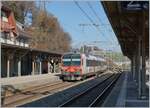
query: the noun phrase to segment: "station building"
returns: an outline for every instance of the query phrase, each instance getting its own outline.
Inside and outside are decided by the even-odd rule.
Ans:
[[[40,49],[31,48],[29,43],[32,37],[32,35],[25,30],[25,26],[19,22],[15,20],[13,11],[7,7],[3,5],[1,7],[1,17],[0,21],[1,25],[1,39],[0,37],[1,43],[1,70],[2,86],[3,84],[3,80],[11,79],[14,78],[14,79],[18,77],[22,78],[26,76],[32,76],[37,75],[41,76],[42,74],[46,74],[59,72],[58,64],[60,63],[61,54],[56,52],[51,52],[39,50]],[[9,83],[10,82],[6,83],[9,84]]]

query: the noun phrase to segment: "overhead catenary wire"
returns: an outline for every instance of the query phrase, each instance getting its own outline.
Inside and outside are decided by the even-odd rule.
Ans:
[[[71,29],[78,33],[80,32],[82,35],[87,36],[88,36],[86,33],[81,30],[78,29],[73,26],[66,23],[63,23],[63,25],[65,25],[69,27]],[[79,45],[80,47],[79,43],[77,44],[76,42],[76,46]],[[82,43],[81,41],[80,43]]]
[[[90,3],[91,2],[87,2],[87,4],[96,17],[102,26],[106,26],[106,25],[102,23],[101,19],[94,9]],[[112,38],[114,42],[115,42],[114,38]],[[103,35],[107,36],[104,34],[103,34]],[[109,25],[110,25],[110,24],[109,23]]]
[[[74,1],[76,5],[82,12],[83,14],[84,12],[84,14],[89,20],[92,24],[98,31],[100,33],[106,38],[103,33],[102,34],[96,24],[92,19],[82,8],[77,1]],[[109,38],[105,40],[111,40]],[[109,41],[112,43],[111,41],[113,40]]]
[[[81,7],[78,3],[77,1],[74,1],[77,6],[84,14],[90,21],[90,23],[91,21],[94,26],[95,23],[94,22],[89,16]]]
[[[99,16],[98,16],[96,12],[93,8],[91,4],[88,2],[87,3],[89,7],[97,18],[102,25],[104,25],[101,20]]]
[[[74,1],[76,5],[82,12],[89,20],[91,22],[94,28],[95,27],[97,31],[98,29],[99,34],[100,32],[100,31],[97,25],[92,19],[86,12],[85,10],[84,12],[84,10],[79,4],[77,1]],[[112,41],[108,41],[111,39],[108,37],[104,36],[104,33],[102,31],[101,34],[102,34],[104,38],[108,38],[105,40],[109,40],[106,42],[110,42],[108,43],[112,45],[113,45],[113,41],[111,40]],[[115,40],[114,42],[116,42]],[[93,8],[93,10],[94,10],[94,9]],[[95,11],[95,13],[96,13],[96,12]],[[98,15],[97,14],[97,16],[98,16]],[[113,40],[114,40],[114,39],[113,38]]]

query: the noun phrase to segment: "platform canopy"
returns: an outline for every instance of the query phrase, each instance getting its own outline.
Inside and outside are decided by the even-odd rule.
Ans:
[[[20,52],[24,52],[22,53],[26,54],[30,52],[34,53],[35,54],[39,54],[40,53],[44,55],[48,55],[54,57],[59,57],[59,58],[64,54],[60,52],[53,51],[49,52],[51,51],[47,51],[35,48],[26,47],[15,45],[3,43],[1,43],[1,49],[4,50],[10,51],[11,54],[11,51],[14,51],[15,53]]]
[[[137,47],[138,39],[143,39],[145,50],[146,57],[148,57],[149,53],[149,2],[147,1],[109,1],[102,1],[102,4],[106,13],[107,16],[111,24],[114,31],[121,46],[122,51],[124,55],[129,57],[130,59],[135,54]]]

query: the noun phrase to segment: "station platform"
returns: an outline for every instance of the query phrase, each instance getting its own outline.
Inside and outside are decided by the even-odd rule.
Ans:
[[[48,73],[48,74],[32,75],[24,76],[16,77],[2,78],[1,81],[1,86],[7,86],[13,89],[13,88],[16,89],[24,89],[35,86],[41,85],[45,83],[50,83],[60,80],[59,75],[60,77],[60,73]]]
[[[112,90],[111,92],[106,99],[102,106],[105,107],[149,107],[149,86],[147,86],[146,91],[146,98],[144,99],[139,99],[138,96],[138,91],[137,87],[138,89],[136,82],[132,80],[131,72],[127,71],[124,71],[123,73],[118,80],[115,86]]]

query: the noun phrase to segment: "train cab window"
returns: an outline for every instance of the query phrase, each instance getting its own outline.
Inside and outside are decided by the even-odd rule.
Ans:
[[[74,59],[80,59],[81,58],[80,54],[76,54],[71,56],[73,60]]]
[[[81,58],[80,54],[73,54],[71,57],[72,62],[71,62],[73,66],[80,66],[81,62]]]
[[[66,66],[80,66],[81,62],[81,58],[80,54],[67,54],[63,56],[63,65]]]
[[[81,61],[72,61],[72,65],[75,66],[80,66]]]
[[[71,59],[71,54],[67,54],[69,55],[65,55],[64,54],[63,59]]]
[[[63,61],[63,66],[71,66],[71,61]]]

